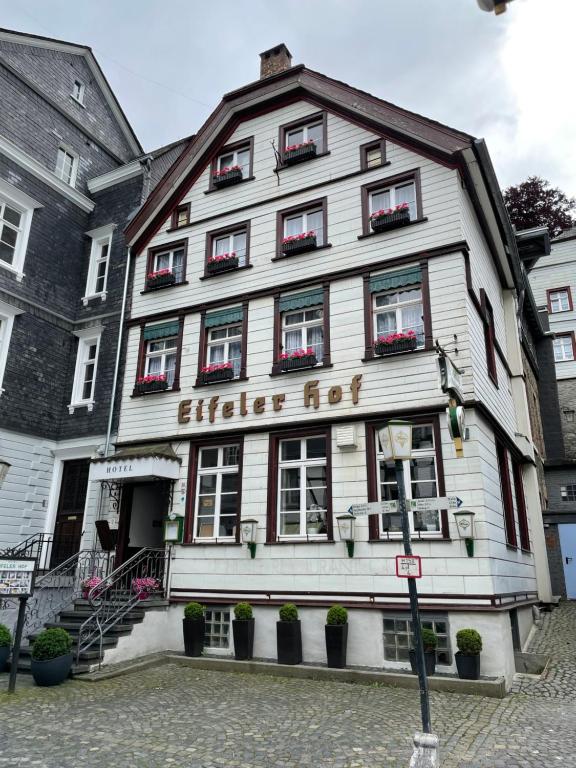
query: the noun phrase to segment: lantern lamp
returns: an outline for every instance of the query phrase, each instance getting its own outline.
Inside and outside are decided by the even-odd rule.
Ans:
[[[474,557],[474,513],[467,511],[457,511],[453,513],[460,538],[464,539],[468,556],[469,557]]]
[[[338,526],[340,539],[345,541],[349,557],[353,557],[354,553],[354,531],[355,517],[350,514],[339,515],[336,519],[338,524]]]
[[[245,519],[241,521],[241,530],[243,542],[247,544],[252,559],[255,559],[257,530],[258,521],[254,519]]]
[[[0,460],[0,487],[1,487],[6,476],[11,466],[11,464],[4,460]]]
[[[407,421],[399,420],[390,420],[384,428],[378,430],[378,434],[382,451],[384,455],[384,460],[393,460],[397,461],[411,458],[412,446],[412,423]]]

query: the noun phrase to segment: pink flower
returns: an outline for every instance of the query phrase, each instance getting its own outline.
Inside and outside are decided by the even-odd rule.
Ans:
[[[279,357],[280,360],[296,359],[309,356],[315,356],[314,348],[309,347],[305,349],[301,348],[292,351],[288,353],[281,353]]]
[[[405,333],[401,332],[397,332],[387,335],[382,335],[377,337],[377,343],[382,344],[391,344],[397,341],[416,338],[416,334],[414,330],[409,330]]]
[[[155,382],[162,382],[166,381],[166,375],[164,374],[153,375],[152,373],[147,375],[138,377],[137,380],[137,384],[145,384]]]
[[[405,202],[396,205],[394,209],[390,208],[386,209],[380,209],[374,212],[370,216],[371,220],[394,214],[395,212],[401,213],[409,210],[409,204]]]
[[[208,257],[208,263],[227,261],[236,258],[236,252],[233,251],[226,253]]]
[[[147,278],[149,279],[153,279],[166,275],[172,274],[172,270],[168,268],[167,268],[162,269],[157,271],[153,271],[147,274]]]
[[[233,364],[230,362],[223,363],[213,363],[208,365],[201,368],[201,373],[210,373],[215,371],[233,369]]]
[[[315,141],[311,139],[308,140],[304,142],[286,146],[284,151],[287,152],[293,151],[310,145],[314,145]]]
[[[231,172],[242,171],[241,166],[237,165],[232,166],[227,166],[221,169],[214,172],[214,177],[219,177],[227,174]]]
[[[293,235],[282,238],[282,244],[285,244],[310,238],[316,238],[316,232],[312,230],[313,231],[304,232],[297,235]]]

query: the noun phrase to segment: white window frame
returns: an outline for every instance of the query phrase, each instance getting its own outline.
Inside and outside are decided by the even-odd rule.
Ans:
[[[180,245],[172,248],[160,249],[154,252],[151,258],[152,263],[152,267],[151,271],[154,272],[159,271],[159,269],[165,269],[165,267],[158,268],[157,262],[160,257],[168,256],[169,265],[167,268],[174,274],[174,257],[175,253],[182,252],[183,256],[182,258],[181,271],[179,278],[176,282],[177,285],[182,284],[184,276],[184,272],[186,261],[186,245]]]
[[[239,256],[239,266],[245,266],[247,262],[248,250],[248,235],[247,228],[243,227],[233,232],[226,234],[213,236],[212,241],[212,249],[211,256],[217,256],[217,246],[218,242],[227,240],[228,242],[224,253],[228,253],[235,252],[238,256],[238,251],[234,246],[234,238],[241,235],[244,235],[245,239],[244,257]]]
[[[558,290],[551,290],[549,293],[549,298],[551,314],[556,314],[570,311],[570,297],[568,289],[560,289]],[[559,307],[555,310],[554,306],[555,301]]]
[[[1,301],[0,302],[0,397],[5,390],[2,385],[6,366],[14,319],[18,315],[23,314],[23,310],[17,308]]]
[[[251,159],[251,147],[249,142],[245,145],[239,146],[238,148],[223,153],[218,156],[216,164],[216,171],[220,171],[225,167],[231,167],[237,165],[241,166],[243,179],[247,178],[250,171]],[[247,151],[248,157],[247,162],[243,165],[238,162],[238,155]],[[232,156],[233,160],[227,163],[222,163],[222,159],[230,156]]]
[[[111,254],[113,234],[117,224],[111,224],[86,232],[86,236],[91,238],[91,246],[85,294],[81,300],[86,307],[90,299],[96,298],[100,298],[102,302],[106,300],[107,296],[107,283]],[[97,292],[96,287],[99,265],[102,261],[106,261],[106,267],[103,290]],[[107,254],[104,260],[101,255],[102,251],[105,246],[108,246]]]
[[[372,294],[372,310],[373,338],[375,344],[380,334],[377,329],[377,315],[395,312],[396,318],[396,333],[405,332],[411,328],[404,328],[402,322],[402,310],[414,306],[420,306],[422,310],[420,317],[421,337],[418,341],[417,348],[423,348],[425,343],[423,294],[422,283],[413,284],[404,287],[376,292]],[[420,290],[420,298],[383,306],[377,306],[377,302],[378,298],[387,295],[401,294],[403,291]]]
[[[302,219],[302,227],[299,234],[305,233],[313,229],[308,226],[308,217],[314,214],[320,213],[322,221],[321,230],[312,230],[317,233],[319,231],[322,233],[321,238],[317,235],[317,246],[322,246],[325,244],[326,234],[324,227],[324,210],[322,206],[318,207],[316,206],[306,210],[291,214],[285,214],[283,217],[283,237],[288,237],[287,226],[288,221],[300,218]]]
[[[319,119],[304,123],[292,128],[285,130],[284,139],[284,146],[282,149],[284,150],[286,146],[290,146],[294,144],[303,143],[307,142],[310,129],[320,126],[322,135],[321,138],[321,145],[319,146],[317,141],[315,141],[317,152],[324,153],[326,148],[323,145],[323,119],[319,117]],[[303,137],[301,141],[291,140],[289,135],[298,134],[302,130]]]
[[[278,540],[326,540],[328,536],[328,504],[330,488],[328,486],[328,453],[331,449],[330,440],[323,434],[311,434],[300,438],[289,438],[281,439],[278,444],[277,489],[277,495],[276,508]],[[324,508],[326,533],[307,533],[307,498],[306,467],[324,466],[326,470],[326,510]],[[285,513],[281,513],[282,483],[282,469],[295,469],[299,469],[299,481],[300,509]],[[326,452],[324,458],[312,459],[305,458],[306,450],[306,440],[316,438],[324,438],[326,445]],[[281,534],[281,519],[282,514],[300,514],[300,532],[296,534]],[[282,444],[286,442],[300,441],[300,460],[282,460]]]
[[[58,148],[55,168],[54,172],[57,177],[66,184],[75,189],[79,160],[79,155],[69,147],[61,144]],[[72,158],[72,163],[70,179],[66,179],[63,174],[64,164],[59,171],[59,161],[61,151]]]
[[[229,536],[219,536],[222,489],[222,479],[224,475],[236,474],[238,479],[236,494],[238,502],[240,495],[240,466],[242,445],[232,442],[226,445],[212,446],[207,445],[199,448],[196,476],[195,511],[194,516],[194,541],[236,541],[235,535]],[[214,497],[215,502],[213,513],[213,528],[211,536],[200,536],[199,529],[202,517],[199,512],[201,476],[216,475],[216,485]],[[202,450],[218,450],[218,461],[217,466],[207,467],[201,467]],[[223,465],[224,450],[231,447],[238,448],[238,463],[233,465]]]
[[[230,344],[240,342],[240,357],[233,360],[239,360],[238,373],[234,372],[234,378],[239,378],[242,366],[242,347],[245,342],[242,331],[243,329],[242,321],[239,322],[218,326],[207,328],[206,356],[206,366],[223,362],[232,362],[230,355]],[[222,361],[212,361],[210,358],[212,348],[224,346],[224,357]],[[232,336],[228,335],[225,337],[217,339],[212,339],[212,333],[225,330],[228,332],[235,328],[239,328],[239,333]]]
[[[317,305],[294,310],[289,310],[282,312],[282,352],[288,352],[286,338],[287,332],[297,331],[301,331],[301,336],[302,342],[299,348],[306,349],[312,345],[307,342],[308,329],[320,327],[322,330],[322,355],[316,355],[318,363],[321,363],[324,355],[324,346],[325,342],[324,335],[324,307],[322,303]],[[290,316],[299,313],[303,314],[304,318],[301,322],[290,324],[286,324],[286,319]],[[312,312],[321,310],[321,317],[310,320],[306,320],[306,312]]]
[[[574,352],[573,339],[571,335],[559,335],[553,340],[553,347],[555,363],[566,362],[574,362]],[[569,345],[568,355],[565,354],[566,350],[566,344]],[[562,356],[558,356],[557,352],[561,352]]]
[[[72,91],[70,95],[73,100],[82,106],[84,106],[84,102],[85,86],[78,78],[74,78]],[[79,87],[77,96],[75,92],[77,84]]]
[[[95,402],[94,396],[97,378],[102,327],[92,327],[75,332],[74,335],[78,337],[78,345],[71,401],[68,407],[69,413],[73,414],[76,408],[82,407],[86,407],[88,412],[92,412]],[[83,398],[84,374],[86,366],[89,362],[87,355],[90,347],[96,344],[96,353],[94,361],[94,369],[92,383],[92,389],[90,398]]]
[[[388,208],[394,209],[398,203],[396,198],[397,190],[407,186],[412,185],[414,192],[414,212],[410,209],[410,220],[413,221],[419,217],[416,178],[408,179],[393,185],[384,185],[369,192],[369,216],[381,207],[374,204],[374,197],[389,191],[390,197],[390,202]]]
[[[42,205],[22,191],[0,178],[0,202],[5,204],[21,213],[21,219],[14,254],[14,259],[12,265],[0,260],[0,268],[7,270],[15,274],[19,282],[26,276],[23,271],[34,209],[43,208]]]
[[[430,426],[431,430],[433,443],[431,448],[412,450],[412,459],[423,458],[434,458],[434,480],[419,482],[434,482],[436,487],[436,497],[439,496],[438,458],[435,432],[433,422],[423,424],[415,424],[414,427]],[[439,531],[426,531],[416,530],[414,523],[414,512],[408,512],[411,536],[427,539],[440,539],[444,538],[442,527],[442,512],[438,511]],[[378,501],[382,502],[380,471],[380,462],[383,458],[377,431],[375,435],[376,445],[376,472]],[[410,468],[410,460],[404,460],[403,465],[406,500],[412,499],[412,482]],[[402,531],[383,531],[382,515],[378,515],[378,523],[379,537],[386,540],[391,539],[402,539]]]
[[[157,376],[162,375],[166,375],[166,358],[173,355],[175,359],[175,365],[174,370],[176,371],[178,360],[178,336],[170,336],[170,337],[146,340],[145,345],[144,376],[152,375]],[[165,344],[169,342],[173,342],[175,347],[165,348],[151,352],[149,348],[151,344],[163,342]],[[161,358],[161,367],[159,371],[150,372],[149,368],[151,359],[157,358]],[[173,383],[169,383],[169,388],[173,388]]]

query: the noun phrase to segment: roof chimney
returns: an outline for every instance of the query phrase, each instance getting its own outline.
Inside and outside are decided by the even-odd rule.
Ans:
[[[292,66],[292,56],[284,43],[283,43],[260,54],[261,61],[260,72],[260,79],[275,75],[288,69]]]

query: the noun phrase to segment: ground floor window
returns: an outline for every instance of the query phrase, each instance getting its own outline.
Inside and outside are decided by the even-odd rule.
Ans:
[[[205,612],[205,646],[209,648],[229,648],[230,622],[230,611],[228,608],[216,609],[207,608]]]
[[[409,661],[409,651],[413,646],[412,622],[409,614],[385,614],[383,622],[384,636],[384,659],[388,661]],[[424,614],[420,617],[422,627],[433,630],[438,637],[438,643],[436,655],[437,665],[452,665],[452,656],[450,646],[449,627],[447,615],[437,615],[431,616]]]

